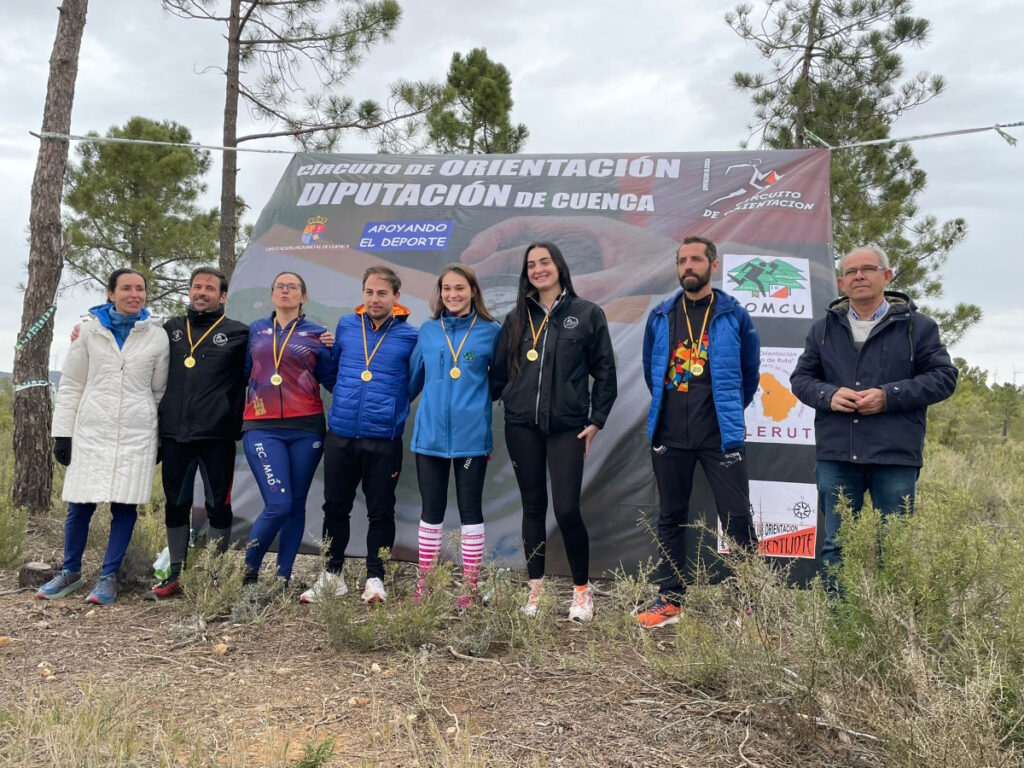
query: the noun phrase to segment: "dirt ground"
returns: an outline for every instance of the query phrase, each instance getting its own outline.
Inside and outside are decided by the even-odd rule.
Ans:
[[[141,588],[123,594],[115,605],[104,607],[84,603],[85,590],[62,601],[39,601],[32,590],[18,590],[14,572],[0,572],[0,635],[10,641],[0,641],[0,762],[12,765],[90,764],[94,765],[581,766],[875,766],[885,762],[869,744],[828,729],[788,722],[777,702],[717,700],[660,676],[635,643],[609,641],[599,626],[557,621],[551,648],[469,657],[444,644],[393,652],[362,653],[331,648],[324,625],[297,600],[312,567],[312,557],[288,589],[289,606],[247,624],[199,621],[183,598],[157,603],[143,600]],[[333,741],[333,756],[311,759],[306,746]],[[665,629],[660,643],[673,644],[672,629]]]

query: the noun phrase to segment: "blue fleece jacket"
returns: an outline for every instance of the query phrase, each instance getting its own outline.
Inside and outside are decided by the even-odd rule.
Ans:
[[[420,327],[418,339],[410,360],[410,399],[422,392],[415,420],[411,450],[416,453],[448,458],[456,458],[488,455],[493,451],[492,424],[492,403],[489,385],[489,372],[500,327],[497,322],[482,320],[474,313],[467,317],[448,316],[427,321]],[[448,345],[449,339],[454,350],[459,351],[459,379],[453,379],[450,374],[453,365],[452,352]]]

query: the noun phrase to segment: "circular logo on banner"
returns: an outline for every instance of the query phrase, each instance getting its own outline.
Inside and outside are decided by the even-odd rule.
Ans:
[[[798,501],[793,505],[792,514],[799,519],[805,519],[811,515],[812,510],[809,504],[804,501]]]
[[[573,329],[577,327],[579,323],[579,319],[574,316],[567,316],[563,322],[563,327],[567,329]]]
[[[219,332],[212,337],[212,343],[218,346],[222,346],[226,344],[228,339],[224,333]]]
[[[177,342],[181,341],[184,335],[180,329],[176,329],[172,334],[172,341]]]

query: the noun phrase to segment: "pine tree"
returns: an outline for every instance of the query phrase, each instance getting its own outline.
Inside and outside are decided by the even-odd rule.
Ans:
[[[65,202],[70,213],[65,225],[66,261],[72,273],[102,287],[111,271],[128,265],[148,276],[148,306],[153,310],[177,311],[187,291],[188,276],[194,267],[216,262],[218,250],[218,210],[201,210],[195,203],[206,188],[203,178],[211,166],[209,152],[178,146],[120,143],[86,142],[78,146],[79,164],[68,169]],[[133,117],[122,127],[112,127],[105,136],[112,138],[188,144],[193,141],[189,129],[172,121],[157,122],[143,117]]]
[[[428,114],[427,121],[429,137],[436,150],[443,153],[518,153],[529,134],[524,124],[512,125],[510,115],[513,104],[511,93],[511,76],[505,66],[490,59],[485,49],[477,47],[464,57],[457,52],[453,55],[447,78],[443,102],[436,104]]]
[[[49,380],[49,357],[53,331],[51,307],[60,281],[63,264],[60,219],[61,194],[68,153],[68,142],[42,139],[31,192],[29,265],[18,345],[15,353],[13,373],[15,385],[29,385],[15,393],[13,449],[15,460],[15,474],[12,495],[14,505],[41,514],[49,510],[52,488],[51,423],[51,403],[48,385],[36,385]],[[56,36],[52,51],[42,123],[42,131],[67,134],[70,128],[79,55],[89,0],[62,0]]]
[[[832,146],[889,138],[891,127],[903,113],[937,97],[945,87],[942,77],[921,73],[905,79],[901,50],[925,44],[929,27],[927,19],[913,17],[911,0],[766,0],[757,7],[742,3],[725,20],[743,40],[753,44],[768,63],[768,74],[737,72],[732,79],[736,88],[750,96],[755,108],[752,135],[769,148],[803,148],[820,142]],[[831,172],[835,248],[838,259],[857,246],[872,244],[885,249],[896,273],[891,288],[906,291],[918,299],[939,298],[942,293],[941,270],[953,248],[965,238],[968,226],[962,217],[943,222],[920,212],[915,198],[926,186],[927,176],[907,144],[885,144],[832,151]],[[929,310],[941,325],[946,343],[952,343],[982,316],[979,307],[960,303],[953,311]]]
[[[226,80],[222,144],[233,148],[246,141],[282,136],[295,138],[306,150],[331,151],[350,129],[372,133],[385,148],[400,146],[417,128],[415,119],[423,115],[438,96],[440,88],[429,83],[398,82],[391,86],[387,108],[372,100],[358,102],[337,92],[373,45],[390,40],[400,20],[401,10],[397,0],[163,0],[164,7],[180,17],[217,22],[224,26],[227,43]],[[234,268],[239,227],[236,194],[237,157],[235,151],[224,151],[222,168],[220,238],[220,268],[229,276]],[[246,104],[252,117],[272,124],[273,129],[239,136],[237,130],[239,102]],[[336,11],[333,19],[324,20],[328,9]],[[310,91],[310,81],[318,85]]]

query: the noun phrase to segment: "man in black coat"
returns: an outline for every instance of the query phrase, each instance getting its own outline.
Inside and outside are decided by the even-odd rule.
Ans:
[[[803,402],[816,409],[816,476],[820,508],[825,517],[825,541],[821,556],[821,575],[827,589],[835,591],[834,567],[841,559],[841,550],[836,540],[841,520],[836,508],[842,495],[848,499],[855,514],[860,511],[866,490],[883,516],[913,511],[915,486],[923,460],[927,407],[948,398],[955,389],[958,373],[940,339],[937,324],[918,310],[906,294],[885,290],[894,275],[884,252],[876,247],[856,248],[842,259],[839,286],[845,295],[831,304],[824,318],[815,323],[808,334],[804,350],[791,377],[792,392]]]
[[[148,598],[164,599],[180,593],[179,577],[188,549],[195,472],[198,468],[204,482],[210,539],[223,551],[229,544],[232,521],[230,498],[236,451],[235,444],[240,432],[246,382],[244,372],[249,326],[223,315],[228,286],[226,276],[216,268],[200,267],[191,274],[187,314],[169,319],[164,326],[171,345],[167,389],[159,407],[160,454],[163,462],[162,482],[166,500],[165,517],[171,568],[169,577],[154,586]]]

